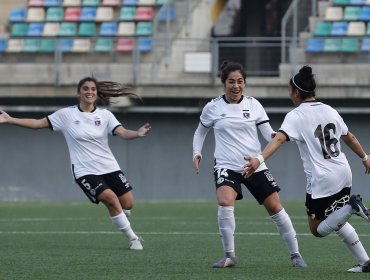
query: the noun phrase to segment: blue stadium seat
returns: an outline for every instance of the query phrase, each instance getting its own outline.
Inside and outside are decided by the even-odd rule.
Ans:
[[[167,21],[167,18],[170,21],[174,21],[176,18],[176,11],[174,6],[172,6],[168,8],[170,9],[162,8],[160,12],[159,19],[161,21]]]
[[[43,6],[46,7],[51,7],[60,6],[62,5],[62,1],[60,0],[44,0]]]
[[[370,6],[363,6],[361,9],[361,14],[360,12],[359,20],[364,21],[370,21]]]
[[[122,6],[137,6],[138,2],[138,0],[122,0]]]
[[[25,8],[15,8],[11,10],[9,17],[9,22],[13,23],[16,22],[24,22],[26,19],[26,15],[27,13]]]
[[[347,35],[348,27],[348,23],[346,22],[333,22],[331,30],[330,35],[335,36],[345,36]]]
[[[44,29],[44,24],[42,23],[30,23],[28,26],[27,36],[32,37],[37,37],[42,36]]]
[[[117,32],[117,23],[115,22],[103,22],[100,27],[99,35],[102,36],[116,36]]]
[[[138,48],[140,52],[151,52],[153,48],[153,40],[150,38],[139,38],[138,41]]]
[[[310,38],[307,43],[306,52],[313,53],[318,53],[323,52],[324,48],[324,39],[318,38]]]
[[[7,40],[5,39],[0,39],[0,52],[5,52],[7,48]]]
[[[350,0],[350,3],[348,4],[353,5],[364,5],[366,1],[367,0]]]
[[[370,52],[370,38],[364,38],[362,41],[361,47],[361,51],[366,52]]]
[[[71,52],[73,45],[73,39],[60,39],[57,46],[58,46],[58,50],[64,52]]]
[[[95,21],[96,16],[96,12],[98,10],[94,7],[83,7],[81,13],[80,21]]]

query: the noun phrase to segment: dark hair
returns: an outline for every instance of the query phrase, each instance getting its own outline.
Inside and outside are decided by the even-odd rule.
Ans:
[[[224,84],[226,81],[230,73],[235,71],[239,71],[243,77],[244,81],[246,80],[246,72],[244,68],[240,63],[229,61],[223,61],[220,66],[219,69],[219,75],[222,83]]]
[[[114,102],[111,101],[111,97],[117,97],[124,96],[135,97],[139,98],[139,97],[136,92],[136,91],[133,87],[115,82],[109,81],[103,81],[99,82],[93,77],[85,77],[79,81],[77,88],[78,93],[85,82],[94,82],[96,86],[97,90],[97,95],[99,99],[103,105],[110,105]]]
[[[315,95],[316,84],[315,80],[314,75],[312,72],[312,68],[311,67],[306,65],[302,67],[299,71],[299,73],[295,74],[290,80],[290,84],[293,88],[297,89],[300,94],[302,100],[303,100],[309,97],[314,97]]]

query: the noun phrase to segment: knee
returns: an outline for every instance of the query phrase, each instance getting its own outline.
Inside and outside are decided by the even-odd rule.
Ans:
[[[318,237],[316,238],[321,238],[324,237],[317,232],[317,227],[316,229],[311,228],[310,230],[313,236]]]
[[[221,206],[225,207],[229,206],[233,206],[234,204],[234,200],[229,199],[225,197],[220,197],[222,198],[218,198],[218,205]]]

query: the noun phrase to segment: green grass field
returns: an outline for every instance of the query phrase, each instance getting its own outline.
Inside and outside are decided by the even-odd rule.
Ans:
[[[237,223],[236,240],[236,251],[239,262],[236,267],[225,269],[212,269],[211,264],[223,256],[216,219],[217,207],[215,202],[137,202],[130,219],[134,230],[144,238],[144,250],[140,252],[129,251],[127,240],[115,227],[108,217],[106,210],[102,205],[97,206],[87,203],[48,203],[44,202],[18,203],[0,202],[0,280],[25,279],[69,279],[88,280],[101,279],[247,279],[314,279],[318,280],[341,279],[368,279],[369,274],[348,274],[346,270],[355,264],[355,260],[335,234],[322,239],[317,239],[310,235],[307,225],[303,202],[284,202],[285,208],[291,216],[297,232],[302,253],[309,266],[306,270],[291,267],[289,255],[273,223],[262,208],[255,203],[242,201],[237,203],[236,212]],[[358,232],[365,247],[370,251],[370,225],[358,217],[352,217],[350,221]]]

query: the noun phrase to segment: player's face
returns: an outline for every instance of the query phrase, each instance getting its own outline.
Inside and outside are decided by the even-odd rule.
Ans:
[[[86,81],[81,87],[79,93],[78,91],[78,95],[80,99],[80,103],[86,105],[94,105],[97,99],[97,91],[96,84],[92,81]]]
[[[225,96],[227,101],[231,103],[237,103],[240,99],[243,93],[245,86],[245,82],[243,77],[240,71],[232,71],[234,72],[230,72],[230,73],[224,84]]]

